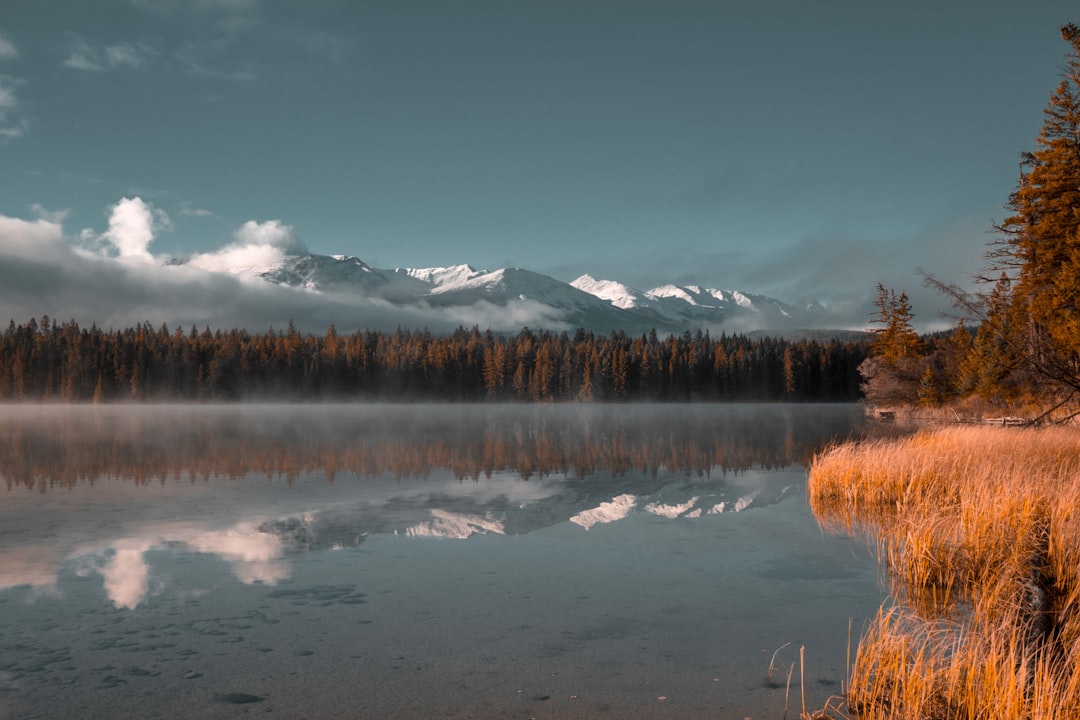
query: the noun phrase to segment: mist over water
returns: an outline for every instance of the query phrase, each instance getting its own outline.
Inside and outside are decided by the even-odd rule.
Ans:
[[[871,613],[879,604],[875,564],[863,548],[821,536],[805,504],[805,464],[823,444],[862,432],[862,409],[852,406],[678,406],[233,405],[225,406],[7,407],[0,416],[0,712],[29,717],[216,717],[245,698],[271,717],[427,717],[441,713],[678,717],[696,713],[753,713],[776,707],[776,691],[762,686],[772,651],[787,642],[805,644],[817,663],[808,693],[823,700],[841,679],[847,618]]]

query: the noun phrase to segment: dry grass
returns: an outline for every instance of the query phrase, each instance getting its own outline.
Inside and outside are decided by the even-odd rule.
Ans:
[[[826,529],[867,532],[875,541],[897,605],[880,613],[861,639],[850,679],[848,711],[865,718],[1028,718],[1032,720],[1080,718],[1080,435],[1069,427],[1027,430],[985,427],[948,428],[897,439],[844,444],[815,457],[809,479],[810,503],[818,519]]]

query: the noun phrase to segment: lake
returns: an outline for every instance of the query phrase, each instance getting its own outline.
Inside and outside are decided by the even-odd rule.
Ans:
[[[842,691],[850,621],[853,644],[882,601],[877,564],[863,540],[824,535],[807,507],[805,463],[826,443],[864,433],[862,407],[845,405],[350,405],[16,406],[0,414],[0,718],[612,718],[777,718],[798,716],[803,691],[810,710]]]

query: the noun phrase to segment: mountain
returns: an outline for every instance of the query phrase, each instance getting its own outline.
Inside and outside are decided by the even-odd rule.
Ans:
[[[569,283],[522,268],[510,267],[492,271],[480,270],[466,264],[442,267],[378,269],[352,255],[288,254],[272,265],[236,267],[231,272],[260,278],[278,285],[326,293],[356,295],[421,308],[460,309],[462,318],[468,318],[470,309],[480,318],[485,304],[522,312],[503,313],[502,317],[542,318],[544,324],[553,328],[585,328],[604,333],[619,329],[635,335],[654,329],[664,334],[705,329],[715,332],[784,331],[820,326],[826,310],[815,302],[801,308],[760,294],[693,285],[667,284],[643,291],[614,280],[598,279],[586,274]],[[521,327],[492,328],[513,331]]]

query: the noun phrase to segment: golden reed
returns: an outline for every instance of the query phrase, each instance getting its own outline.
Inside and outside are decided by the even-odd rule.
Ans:
[[[814,458],[809,477],[809,503],[822,526],[831,532],[865,532],[877,545],[880,562],[891,586],[892,599],[865,630],[852,666],[844,711],[828,715],[875,719],[934,720],[1008,718],[1076,720],[1080,715],[1080,432],[1070,428],[1025,429],[984,427],[950,428],[920,432],[905,438],[848,443],[827,449]]]

